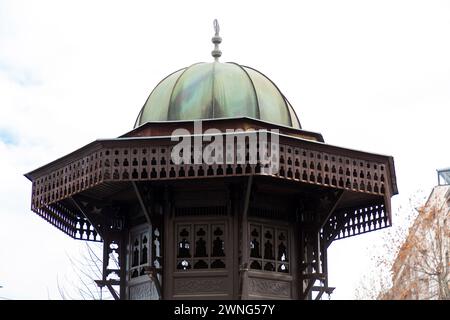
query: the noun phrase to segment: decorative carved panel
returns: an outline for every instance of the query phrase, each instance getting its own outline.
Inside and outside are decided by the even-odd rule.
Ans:
[[[266,279],[254,278],[250,277],[248,281],[249,281],[249,293],[252,295],[268,296],[272,296],[290,298],[291,296],[291,283],[286,281],[281,281]]]
[[[128,277],[131,279],[141,277],[148,277],[145,271],[145,267],[151,265],[153,257],[151,255],[151,230],[148,225],[144,225],[131,231],[130,236],[128,247],[129,256],[128,261]]]
[[[212,222],[204,221],[199,221],[195,223],[182,222],[176,223],[175,230],[175,243],[174,254],[176,262],[176,268],[177,272],[181,272],[217,270],[226,268],[226,260],[227,252],[230,240],[226,238],[227,232],[226,221],[216,221]]]
[[[147,281],[139,284],[129,286],[129,299],[132,300],[158,300],[159,298],[157,290],[155,284],[151,281]]]
[[[176,295],[184,295],[189,294],[196,295],[194,294],[215,293],[228,293],[227,290],[228,287],[227,282],[227,278],[190,278],[186,279],[180,278],[176,278],[174,281],[174,291]]]
[[[252,221],[249,225],[249,230],[250,242],[249,246],[250,258],[250,269],[271,273],[275,272],[288,274],[290,271],[290,256],[289,243],[290,233],[288,227],[274,224],[263,224]]]

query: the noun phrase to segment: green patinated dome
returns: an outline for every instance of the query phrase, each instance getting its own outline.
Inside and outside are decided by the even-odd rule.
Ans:
[[[300,129],[300,123],[291,105],[273,82],[257,70],[234,63],[221,63],[216,61],[209,63],[198,63],[175,72],[166,77],[154,88],[141,110],[135,124],[135,128],[150,121],[168,121],[248,117],[295,128]]]

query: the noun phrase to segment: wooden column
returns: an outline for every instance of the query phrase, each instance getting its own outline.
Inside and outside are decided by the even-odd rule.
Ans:
[[[253,174],[248,179],[245,192],[243,205],[242,210],[241,222],[242,234],[242,262],[240,267],[241,275],[242,286],[241,299],[248,299],[249,294],[248,291],[248,280],[249,258],[249,252],[248,221],[248,210],[253,180]]]

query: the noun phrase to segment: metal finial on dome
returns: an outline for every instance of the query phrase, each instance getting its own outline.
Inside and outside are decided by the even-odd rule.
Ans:
[[[222,53],[219,49],[219,45],[222,41],[222,38],[219,36],[220,28],[219,24],[217,19],[214,19],[213,24],[215,32],[215,34],[213,38],[212,39],[213,44],[215,45],[214,49],[211,53],[215,60],[216,61],[218,61],[218,59],[222,54]]]

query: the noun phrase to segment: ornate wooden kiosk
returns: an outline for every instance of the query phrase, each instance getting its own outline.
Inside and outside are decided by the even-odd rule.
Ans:
[[[73,238],[88,241],[104,241],[103,277],[97,283],[110,289],[116,299],[320,299],[323,293],[331,293],[327,277],[327,249],[333,241],[391,226],[390,198],[397,193],[393,157],[352,150],[326,144],[320,134],[303,130],[293,109],[287,100],[269,79],[254,69],[236,64],[218,62],[220,39],[217,26],[213,41],[216,46],[213,52],[215,62],[196,64],[169,75],[154,89],[139,115],[134,129],[119,138],[96,141],[25,175],[32,183],[32,210],[47,221]],[[250,146],[245,144],[246,159],[239,164],[239,150],[235,150],[233,161],[221,164],[193,163],[174,164],[170,155],[177,142],[173,140],[173,130],[186,129],[195,140],[195,119],[202,119],[203,131],[215,128],[213,136],[227,135],[227,129],[277,130],[279,171],[270,175],[262,171],[260,163],[251,164],[248,155]],[[207,148],[208,142],[201,142]]]

